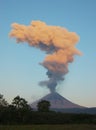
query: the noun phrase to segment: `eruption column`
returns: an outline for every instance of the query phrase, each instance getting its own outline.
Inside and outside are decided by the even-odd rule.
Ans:
[[[15,37],[17,41],[17,43],[22,42],[27,42],[30,46],[38,48],[43,51],[45,51],[47,56],[45,58],[43,62],[41,63],[40,64],[47,69],[47,73],[46,73],[49,79],[50,80],[45,81],[41,81],[39,84],[42,86],[46,86],[51,90],[49,91],[54,92],[59,81],[63,81],[64,79],[65,74],[68,72],[68,63],[73,62],[74,58],[72,57],[75,55],[81,55],[80,51],[78,51],[75,47],[76,43],[78,42],[79,38],[76,33],[72,32],[70,32],[67,30],[61,27],[55,26],[49,26],[45,23],[41,21],[33,21],[30,26],[21,25],[16,23],[12,24],[13,29],[10,34],[11,37]]]

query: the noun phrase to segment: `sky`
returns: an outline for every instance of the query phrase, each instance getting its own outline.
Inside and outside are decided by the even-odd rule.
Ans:
[[[82,52],[82,56],[74,56],[74,62],[70,63],[68,67],[69,72],[64,76],[65,80],[59,83],[56,89],[57,92],[69,100],[75,103],[83,106],[92,107],[96,107],[96,68],[95,70],[96,64],[96,7],[96,0],[38,0],[0,0],[0,93],[3,94],[7,101],[10,103],[15,96],[19,95],[26,99],[29,103],[34,101],[44,96],[49,93],[50,93],[48,89],[39,85],[38,83],[43,80],[48,79],[46,75],[46,69],[39,64],[43,61],[46,54],[39,49],[32,47],[30,47],[27,43],[17,44],[15,39],[10,37],[9,34],[12,29],[12,24],[15,23],[22,24],[28,26],[33,21],[39,20],[44,22],[48,25],[56,26],[60,26],[66,29],[71,32],[76,32],[80,39],[76,47],[76,48]]]

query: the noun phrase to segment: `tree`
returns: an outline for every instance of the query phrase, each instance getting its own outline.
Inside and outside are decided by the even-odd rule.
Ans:
[[[16,96],[13,100],[12,105],[14,105],[17,109],[22,108],[27,108],[28,106],[27,101],[25,99],[20,97],[21,96]]]
[[[8,105],[7,101],[2,97],[4,96],[0,94],[0,107],[4,107],[8,106]]]
[[[21,96],[17,96],[13,99],[12,104],[13,105],[11,105],[9,110],[10,110],[15,114],[13,115],[12,115],[16,123],[17,122],[18,124],[21,123],[27,122],[27,121],[32,110],[31,107],[30,107],[25,99],[20,97]]]
[[[38,111],[44,112],[48,112],[50,107],[50,102],[45,100],[40,101],[37,105]]]

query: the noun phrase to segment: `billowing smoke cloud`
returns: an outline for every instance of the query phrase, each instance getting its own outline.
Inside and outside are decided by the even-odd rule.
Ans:
[[[46,52],[47,55],[41,65],[47,69],[47,73],[49,80],[45,81],[41,81],[39,84],[42,86],[46,86],[51,90],[49,91],[54,92],[56,88],[58,82],[62,81],[64,80],[64,76],[67,72],[68,74],[68,63],[73,62],[74,59],[73,58],[74,55],[80,55],[81,53],[75,48],[75,44],[78,42],[79,38],[76,33],[72,32],[70,32],[67,30],[63,28],[56,26],[49,26],[44,23],[45,22],[37,21],[33,21],[30,26],[21,25],[16,23],[12,24],[13,29],[10,34],[11,37],[15,37],[18,43],[21,42],[27,42],[30,46],[38,48]]]

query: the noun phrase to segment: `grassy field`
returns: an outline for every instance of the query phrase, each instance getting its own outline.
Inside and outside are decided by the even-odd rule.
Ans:
[[[0,130],[96,130],[96,125],[83,125],[79,124],[81,125],[37,125],[23,126],[0,126]]]

